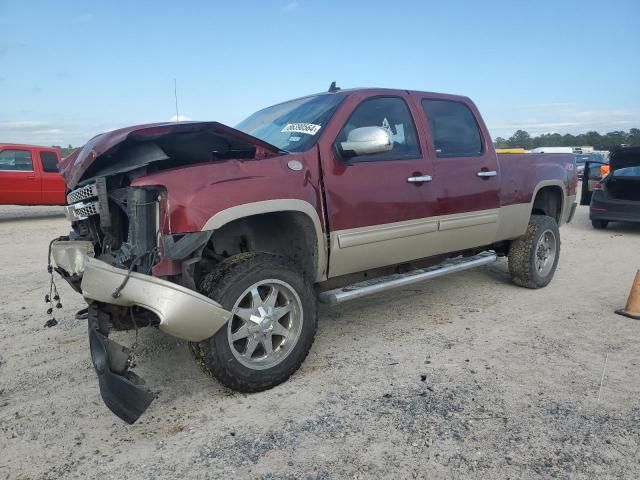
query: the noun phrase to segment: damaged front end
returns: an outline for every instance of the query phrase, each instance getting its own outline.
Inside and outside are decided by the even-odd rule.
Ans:
[[[99,381],[102,398],[112,412],[128,423],[134,423],[146,409],[154,398],[152,393],[138,376],[129,370],[132,365],[131,351],[107,338],[112,328],[123,329],[122,320],[128,315],[135,328],[157,324],[161,330],[176,337],[191,341],[201,341],[211,336],[226,323],[229,313],[214,301],[182,286],[147,275],[128,271],[110,265],[105,262],[86,256],[80,290],[89,304],[87,311],[91,356]],[[184,316],[188,311],[188,321]]]
[[[87,313],[91,358],[99,380],[101,396],[109,409],[128,424],[134,423],[152,402],[154,395],[145,385],[143,380],[130,370],[132,366],[130,350],[108,338],[111,330],[126,330],[154,326],[175,337],[195,342],[207,339],[225,325],[229,315],[219,304],[189,288],[174,282],[155,277],[149,274],[156,259],[154,237],[138,235],[138,243],[121,242],[118,249],[113,249],[113,239],[105,236],[95,243],[90,240],[58,240],[51,244],[51,255],[57,272],[75,289],[83,295],[88,304]],[[99,218],[74,218],[74,233],[90,231],[97,226]],[[141,244],[145,246],[147,254],[140,253]],[[131,241],[135,234],[128,232],[127,240]],[[87,221],[96,222],[96,225],[86,224]]]
[[[62,171],[72,189],[67,196],[66,214],[73,227],[68,238],[52,242],[50,249],[55,271],[87,299],[87,316],[92,360],[99,379],[101,394],[106,405],[118,416],[128,423],[134,423],[153,400],[153,394],[133,372],[130,351],[109,338],[110,330],[129,330],[152,325],[173,336],[193,342],[206,340],[226,324],[230,314],[216,302],[196,292],[197,281],[194,266],[199,262],[212,232],[192,232],[180,233],[163,231],[163,220],[167,218],[167,193],[162,186],[136,186],[136,180],[159,171],[182,166],[232,158],[250,159],[277,154],[277,149],[220,124],[210,122],[184,125],[158,125],[126,129],[96,137],[71,158],[65,159]]]

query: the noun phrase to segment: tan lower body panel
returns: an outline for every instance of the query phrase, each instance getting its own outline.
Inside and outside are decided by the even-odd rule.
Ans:
[[[531,206],[528,204],[515,204],[513,205],[504,206],[499,209],[498,227],[494,241],[499,241],[509,239],[517,238],[525,233],[529,222],[531,211]]]
[[[357,229],[339,232],[337,236],[339,246],[341,249],[368,244],[376,243],[408,237],[418,236],[438,231],[438,219],[415,220],[407,222],[400,222],[395,224],[379,225]]]
[[[462,250],[495,242],[499,219],[501,214],[500,208],[483,211],[434,217],[332,232],[330,239],[331,248],[329,272],[331,277],[367,270],[383,266],[396,264],[458,250]]]
[[[442,254],[491,244],[501,241],[517,238],[525,233],[528,225],[532,206],[529,202],[505,206],[495,209],[399,222],[332,232],[330,238],[331,252],[330,257],[329,276],[332,277],[410,261]],[[561,214],[560,223],[566,223],[575,196],[566,196]]]
[[[576,195],[570,195],[572,196],[567,196],[565,199],[565,203],[563,207],[561,222],[561,224],[566,223],[568,220],[571,213],[572,204],[576,202]]]
[[[474,227],[482,225],[486,225],[495,224],[498,220],[498,210],[492,210],[488,211],[476,212],[466,214],[446,217],[439,220],[439,230],[442,231],[463,228]]]

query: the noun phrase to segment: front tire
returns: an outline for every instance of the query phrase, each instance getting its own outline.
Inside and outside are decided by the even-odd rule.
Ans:
[[[289,259],[267,253],[243,253],[225,260],[212,272],[205,277],[200,287],[201,293],[216,301],[233,314],[227,325],[210,338],[200,343],[190,345],[197,359],[206,371],[228,387],[241,392],[257,392],[271,388],[287,380],[300,366],[308,354],[314,339],[316,327],[316,299],[312,287]]]
[[[510,274],[514,283],[524,287],[534,289],[541,288],[549,284],[555,272],[560,254],[560,237],[558,225],[553,218],[543,215],[532,215],[526,233],[521,237],[511,242],[508,258]]]

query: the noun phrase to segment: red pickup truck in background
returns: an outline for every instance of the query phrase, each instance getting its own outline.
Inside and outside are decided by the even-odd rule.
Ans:
[[[58,171],[58,164],[60,160],[60,152],[57,148],[28,145],[0,143],[0,204],[5,205],[66,205],[66,183]]]
[[[98,135],[63,161],[60,169],[69,187],[67,212],[73,231],[51,243],[50,250],[56,271],[86,298],[91,355],[105,403],[119,417],[132,424],[146,409],[155,396],[130,369],[129,350],[111,340],[110,331],[152,326],[189,342],[198,363],[228,387],[245,392],[261,391],[285,381],[300,365],[311,348],[316,328],[317,302],[338,303],[486,264],[506,255],[513,282],[528,288],[542,288],[552,280],[560,254],[560,225],[572,220],[578,178],[573,154],[498,154],[476,106],[467,97],[405,90],[369,89],[331,91],[293,100],[258,111],[234,128],[215,122],[187,122],[134,126]]]

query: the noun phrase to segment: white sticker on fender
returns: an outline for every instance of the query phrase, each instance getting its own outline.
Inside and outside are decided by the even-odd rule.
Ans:
[[[315,135],[322,127],[319,125],[308,123],[290,123],[285,126],[281,131],[283,133],[301,133],[311,135]]]

